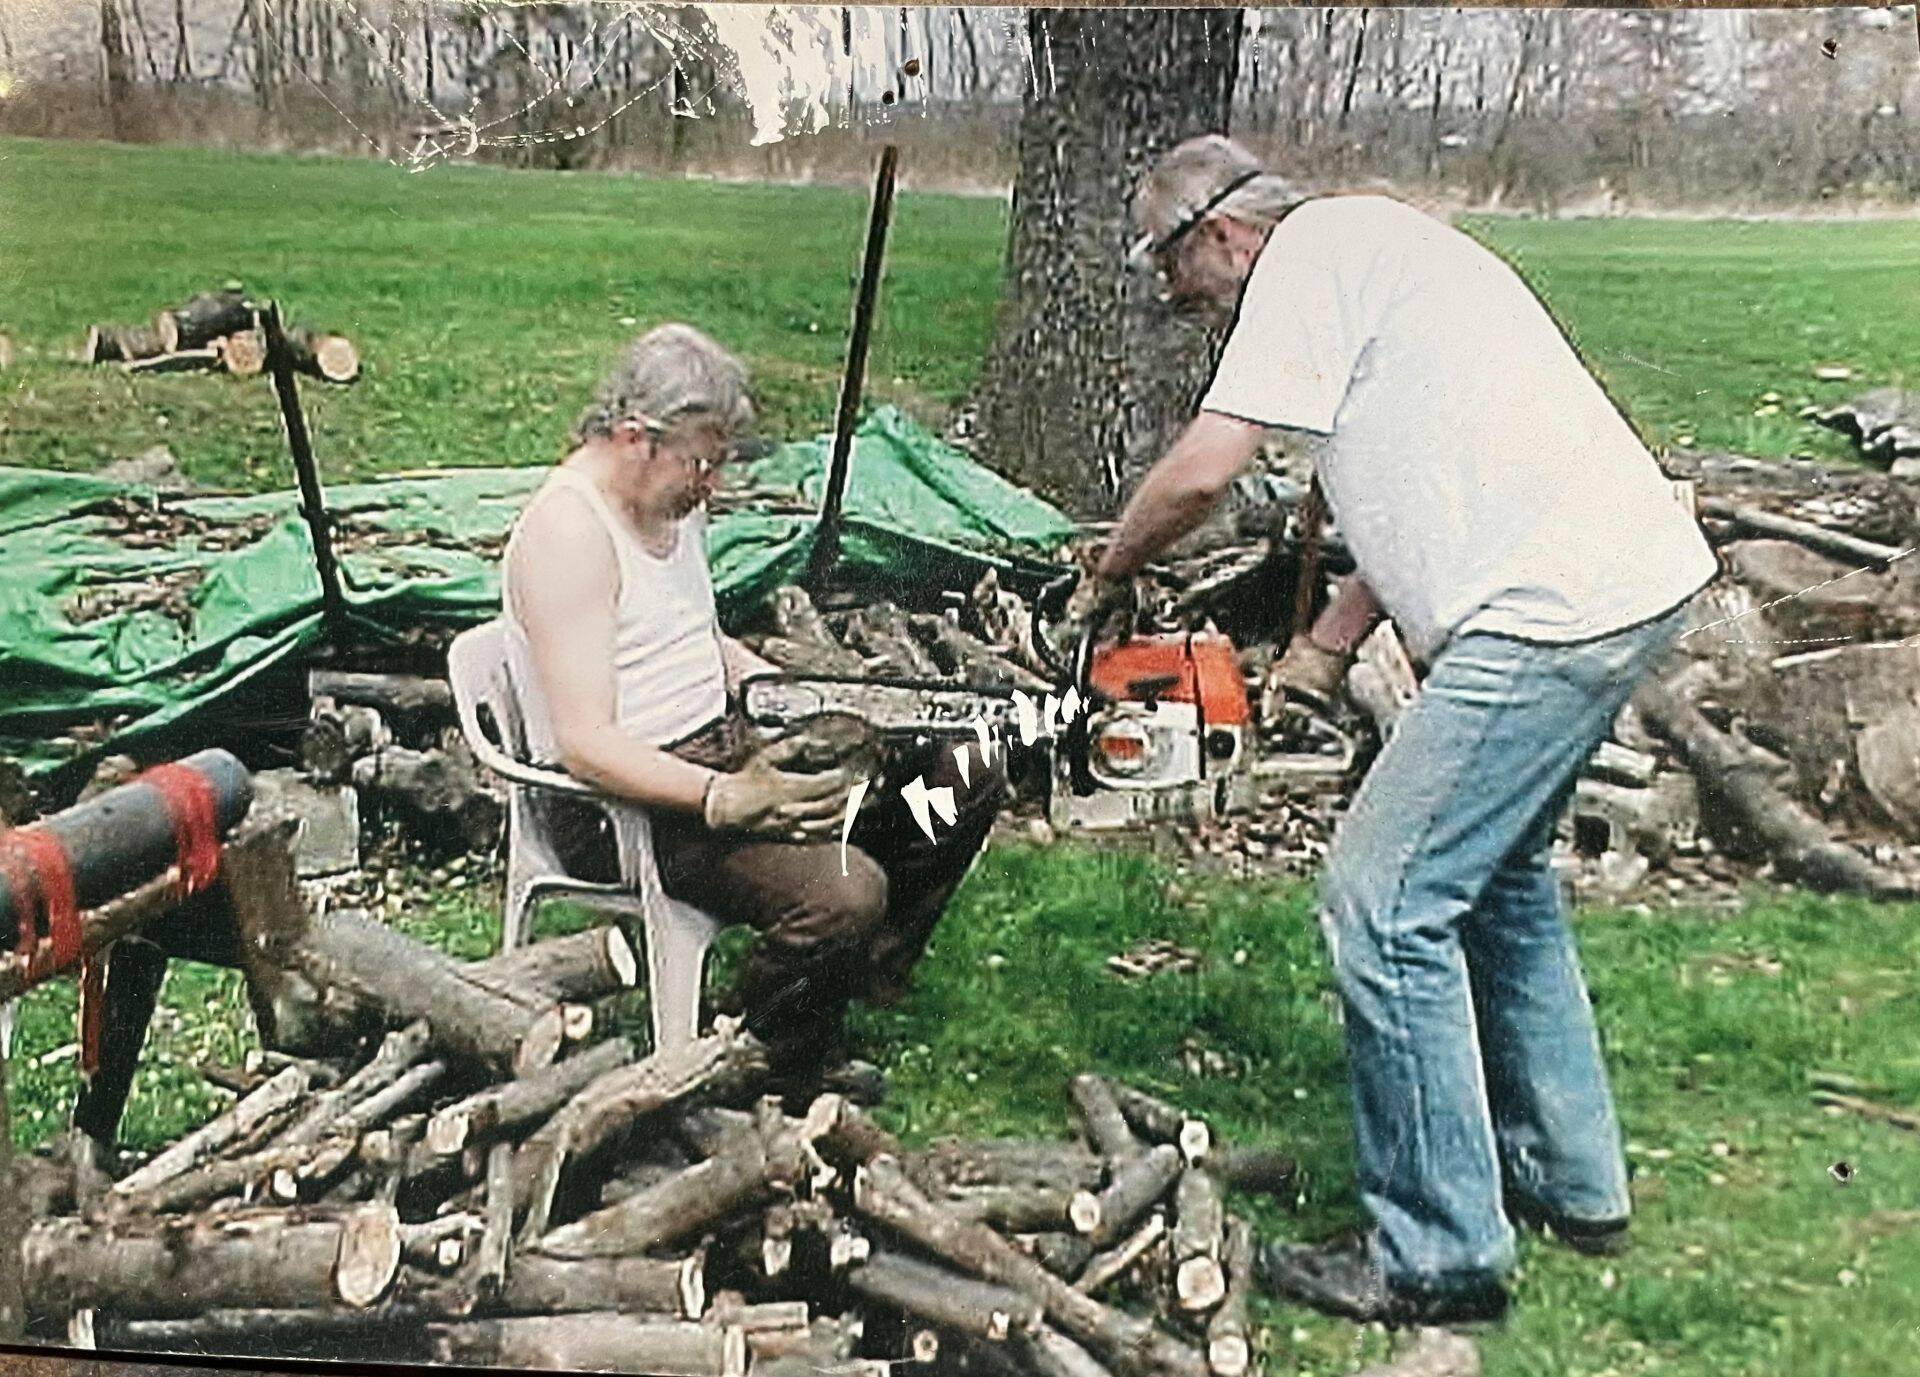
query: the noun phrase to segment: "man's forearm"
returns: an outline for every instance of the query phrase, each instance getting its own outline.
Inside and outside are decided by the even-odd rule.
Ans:
[[[1256,424],[1204,411],[1186,427],[1165,455],[1152,467],[1124,511],[1119,526],[1095,573],[1109,581],[1130,577],[1162,551],[1199,526],[1218,503],[1234,477],[1253,456],[1263,431]]]
[[[602,791],[649,807],[701,812],[709,783],[718,772],[684,760],[664,750],[637,741],[614,724],[584,732],[578,739],[562,742],[562,761],[569,774]]]

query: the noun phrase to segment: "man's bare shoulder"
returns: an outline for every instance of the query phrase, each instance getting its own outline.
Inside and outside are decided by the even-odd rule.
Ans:
[[[517,521],[506,559],[506,576],[522,594],[572,596],[610,589],[617,574],[617,559],[609,532],[586,496],[570,485],[550,481],[535,494]]]

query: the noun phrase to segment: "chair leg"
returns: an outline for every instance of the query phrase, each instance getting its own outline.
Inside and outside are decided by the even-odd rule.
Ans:
[[[649,968],[649,1002],[655,1052],[686,1045],[698,1037],[699,1009],[706,955],[712,938],[708,933],[650,913],[646,921],[647,956]]]
[[[536,900],[532,890],[529,876],[515,874],[510,866],[508,873],[503,907],[501,952],[518,949],[525,941],[531,912]]]

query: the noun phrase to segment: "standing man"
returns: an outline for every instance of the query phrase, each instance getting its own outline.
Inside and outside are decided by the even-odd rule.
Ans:
[[[1344,1005],[1356,1123],[1358,1187],[1373,1228],[1358,1250],[1273,1245],[1261,1260],[1273,1290],[1328,1312],[1398,1324],[1497,1318],[1514,1252],[1509,1216],[1544,1225],[1582,1251],[1610,1251],[1624,1242],[1630,1207],[1620,1139],[1580,965],[1549,866],[1549,842],[1581,768],[1640,678],[1679,633],[1685,603],[1716,574],[1712,551],[1649,455],[1538,301],[1511,269],[1461,232],[1378,195],[1303,199],[1234,142],[1209,135],[1177,146],[1149,174],[1135,209],[1145,235],[1137,251],[1161,272],[1175,297],[1238,312],[1199,414],[1141,483],[1078,606],[1089,621],[1106,615],[1144,562],[1199,524],[1272,427],[1302,434],[1357,568],[1310,630],[1297,632],[1272,674],[1281,689],[1335,691],[1359,642],[1384,610],[1428,668],[1423,688],[1369,772],[1337,837],[1322,884],[1322,922]]]

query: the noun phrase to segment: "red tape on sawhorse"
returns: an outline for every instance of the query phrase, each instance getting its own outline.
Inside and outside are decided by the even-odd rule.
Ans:
[[[0,839],[0,860],[10,884],[18,912],[17,953],[26,957],[28,981],[39,983],[79,962],[81,1070],[89,1078],[98,1068],[102,1041],[105,967],[100,955],[84,953],[71,860],[57,835],[31,826],[11,831]],[[48,935],[44,944],[39,940],[38,929],[43,921]]]
[[[222,855],[218,829],[217,803],[211,783],[199,772],[178,763],[165,763],[145,771],[133,782],[150,786],[161,796],[173,826],[182,899],[209,888],[218,878]]]

